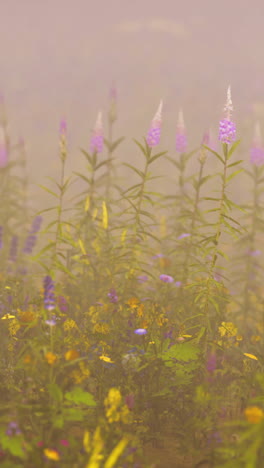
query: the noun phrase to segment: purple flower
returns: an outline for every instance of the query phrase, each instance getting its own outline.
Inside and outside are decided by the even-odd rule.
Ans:
[[[219,128],[219,140],[223,143],[230,143],[236,139],[236,128],[235,123],[231,121],[231,114],[233,111],[233,106],[231,98],[231,88],[229,85],[227,92],[227,99],[226,104],[224,108],[225,117],[221,120],[220,119]]]
[[[6,431],[6,435],[11,436],[17,435],[21,434],[21,430],[20,430],[17,422],[13,421],[9,423]]]
[[[115,289],[113,288],[111,288],[108,294],[109,299],[111,303],[117,303],[118,301],[118,297]]]
[[[102,117],[102,113],[103,112],[99,111],[95,125],[94,129],[93,129],[90,147],[92,153],[97,152],[95,153],[99,153],[102,152],[103,148],[103,136]]]
[[[54,309],[55,309],[55,304],[54,287],[54,283],[52,279],[48,274],[44,279],[44,306],[46,310],[50,311]]]
[[[211,373],[215,371],[217,362],[216,359],[216,354],[212,352],[207,358],[206,367],[207,371]]]
[[[63,297],[65,296],[58,296],[57,298],[59,310],[62,312],[67,312],[68,308],[67,302],[65,298]]]
[[[166,283],[173,283],[174,281],[173,277],[170,276],[165,274],[161,274],[159,277],[160,280]]]
[[[135,403],[135,399],[134,394],[130,394],[125,397],[125,402],[129,410],[132,410],[134,407]]]
[[[146,275],[139,275],[137,278],[139,283],[143,283],[147,281],[148,281],[148,276]]]
[[[161,120],[162,122],[161,113],[163,103],[161,99],[159,107],[152,121],[150,130],[149,131],[147,137],[147,143],[149,147],[153,147],[159,144],[160,140],[161,130]]]
[[[0,168],[5,168],[8,162],[8,152],[5,144],[0,144]]]
[[[263,164],[264,164],[264,149],[262,143],[262,138],[261,133],[260,126],[259,122],[256,122],[254,131],[254,135],[252,147],[250,151],[250,162],[254,165],[259,166]]]
[[[183,113],[182,110],[179,111],[178,120],[176,132],[176,151],[180,153],[182,153],[186,152],[187,146],[187,142],[186,131],[183,117]]]
[[[182,284],[182,282],[180,281],[175,281],[175,285],[176,287],[180,287]]]
[[[219,140],[223,143],[230,143],[236,139],[236,128],[235,123],[232,122],[226,119],[221,119],[219,125]]]
[[[56,323],[57,323],[55,319],[50,319],[52,320],[46,320],[45,323],[51,327],[56,325]]]
[[[261,255],[262,252],[259,250],[251,250],[249,249],[247,253],[249,255],[253,257],[257,257],[257,256]]]
[[[181,239],[186,238],[192,235],[189,233],[184,233],[182,234],[179,236],[178,235],[178,239]]]
[[[62,119],[60,123],[60,135],[66,136],[64,135],[66,135],[67,127],[66,120],[64,119]]]
[[[147,334],[147,330],[145,329],[137,329],[133,332],[138,335],[139,335],[143,336],[141,335],[145,335]]]
[[[10,261],[15,262],[17,257],[18,243],[18,236],[13,236],[11,240],[9,255],[9,259]]]

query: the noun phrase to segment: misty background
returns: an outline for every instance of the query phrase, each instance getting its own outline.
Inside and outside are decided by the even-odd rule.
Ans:
[[[243,137],[239,156],[247,160],[255,119],[264,124],[264,101],[263,94],[264,72],[263,48],[264,38],[264,5],[263,1],[223,0],[219,2],[208,0],[191,1],[163,0],[114,0],[108,1],[72,0],[1,0],[0,5],[0,54],[1,58],[0,91],[6,103],[11,143],[15,144],[21,136],[25,140],[28,158],[28,168],[32,192],[37,199],[44,196],[35,184],[46,183],[45,176],[57,176],[60,165],[58,154],[58,133],[60,120],[65,117],[68,127],[68,149],[67,171],[82,170],[85,162],[79,147],[89,150],[90,136],[99,109],[103,110],[103,123],[107,133],[107,113],[109,105],[109,91],[114,81],[117,91],[118,120],[115,125],[114,138],[125,135],[126,139],[115,154],[120,160],[140,164],[140,153],[131,138],[140,139],[146,135],[161,98],[164,100],[162,134],[159,150],[168,150],[170,155],[175,155],[175,134],[179,107],[183,110],[190,150],[199,145],[204,132],[210,127],[217,141],[218,124],[226,98],[227,86],[231,84],[234,113],[239,138]],[[166,176],[167,168],[160,163],[158,170]]]

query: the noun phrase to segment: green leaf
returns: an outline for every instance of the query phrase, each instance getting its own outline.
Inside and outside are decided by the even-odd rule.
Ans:
[[[190,342],[180,344],[176,344],[170,347],[166,352],[161,355],[162,360],[170,360],[174,359],[180,361],[188,362],[190,361],[194,361],[199,359],[200,349],[196,346],[190,343]]]
[[[205,145],[202,145],[204,148],[208,150],[212,153],[224,164],[225,164],[225,162],[223,158],[215,151],[213,150],[209,147]]]
[[[45,186],[41,185],[38,186],[41,188],[52,195],[57,198],[59,198],[59,195],[54,192]]]
[[[163,151],[165,152],[162,152],[152,156],[149,160],[149,164],[150,164],[155,161],[155,160],[159,158],[167,153],[167,151]]]
[[[61,402],[63,399],[63,393],[60,387],[55,383],[51,383],[47,385],[49,392],[53,399],[57,401],[57,402]]]
[[[237,140],[231,147],[228,152],[227,159],[231,159],[230,158],[240,143],[240,140]]]
[[[83,404],[88,406],[95,407],[96,405],[93,395],[85,391],[79,387],[75,387],[72,391],[66,393],[65,396],[66,399],[78,405],[79,404]]]
[[[138,174],[144,181],[145,176],[143,172],[133,166],[128,163],[124,163],[122,164],[128,167]]]

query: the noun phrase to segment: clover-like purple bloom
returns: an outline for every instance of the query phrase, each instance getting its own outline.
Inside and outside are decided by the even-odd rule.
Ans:
[[[141,335],[145,335],[147,334],[147,330],[145,329],[137,329],[133,332],[138,335],[139,335],[143,336]]]
[[[182,110],[179,111],[178,120],[176,132],[176,151],[180,153],[185,153],[187,148],[187,143],[186,130],[184,121],[183,117],[183,113]]]
[[[116,290],[113,288],[111,288],[108,294],[107,294],[111,303],[116,303],[118,302],[118,298]]]
[[[166,283],[173,283],[174,281],[173,277],[169,276],[171,275],[161,274],[159,277],[160,280]]]

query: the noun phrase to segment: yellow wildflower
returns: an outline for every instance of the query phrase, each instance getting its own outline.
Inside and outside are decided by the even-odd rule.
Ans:
[[[34,312],[32,311],[24,311],[18,310],[18,318],[20,322],[22,322],[21,326],[22,325],[26,325],[29,323],[33,322],[36,318],[36,316]]]
[[[47,352],[45,355],[45,359],[47,360],[48,364],[52,365],[56,362],[57,358],[57,357],[54,353],[50,352]]]
[[[139,306],[140,302],[136,297],[133,297],[129,299],[128,300],[126,303],[131,309],[135,309]]]
[[[253,424],[256,424],[262,421],[264,416],[264,413],[262,409],[256,406],[250,406],[252,407],[247,407],[244,412],[245,418],[246,416],[247,421]]]
[[[101,360],[108,363],[112,363],[115,361],[112,361],[110,357],[103,355],[102,355],[98,358]]]
[[[55,450],[47,448],[45,449],[44,450],[44,455],[50,460],[57,461],[61,460],[60,459],[59,453]]]
[[[96,323],[93,328],[93,333],[99,333],[107,335],[110,331],[109,325],[106,323]]]
[[[75,328],[78,328],[76,322],[72,319],[67,319],[64,323],[63,325],[64,331],[69,331]]]
[[[9,332],[12,337],[16,337],[15,336],[17,332],[20,328],[20,325],[17,319],[16,318],[9,321],[11,322],[8,322],[8,328]]]
[[[236,326],[231,322],[222,322],[220,327],[218,327],[218,331],[219,331],[221,337],[225,337],[223,336],[229,337],[233,337],[237,335],[238,330]]]
[[[30,355],[28,354],[24,356],[23,362],[26,364],[30,364],[32,361],[32,359]]]
[[[79,357],[79,353],[75,349],[71,349],[66,352],[64,356],[67,361],[71,361],[77,359]]]

